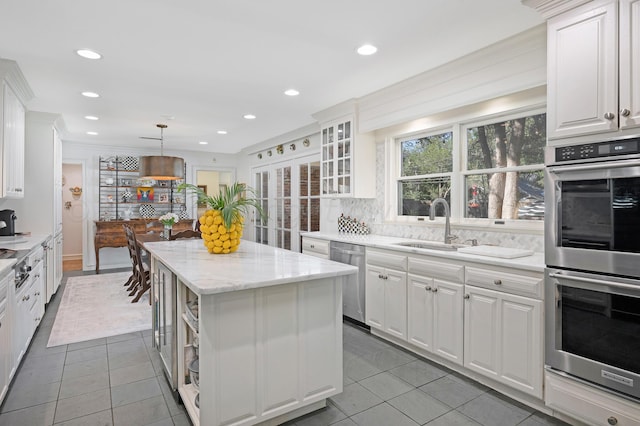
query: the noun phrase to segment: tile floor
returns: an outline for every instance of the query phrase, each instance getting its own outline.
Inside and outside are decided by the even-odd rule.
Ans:
[[[150,331],[140,332],[51,348],[45,348],[61,296],[60,291],[51,302],[10,389],[0,409],[0,426],[27,426],[76,425],[81,426],[190,425],[183,407],[174,401],[162,373],[159,356],[151,346]],[[338,426],[471,425],[500,426],[520,425],[525,426],[560,425],[564,423],[524,406],[458,374],[397,348],[351,325],[344,325],[344,392],[329,400],[328,407],[287,423],[288,426]],[[82,272],[67,272],[65,278]]]

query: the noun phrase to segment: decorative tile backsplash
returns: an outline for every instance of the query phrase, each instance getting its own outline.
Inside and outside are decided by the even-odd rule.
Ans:
[[[372,234],[408,238],[439,241],[444,238],[442,225],[434,227],[423,224],[384,224],[384,217],[385,207],[384,202],[384,143],[377,143],[376,163],[377,173],[376,183],[377,191],[375,199],[340,199],[340,211],[346,216],[356,217],[360,220],[366,222]],[[475,229],[471,228],[460,228],[452,224],[451,233],[458,236],[457,243],[463,243],[467,240],[476,239],[479,244],[486,244],[499,245],[504,247],[528,249],[538,252],[544,252],[544,236],[522,233]]]

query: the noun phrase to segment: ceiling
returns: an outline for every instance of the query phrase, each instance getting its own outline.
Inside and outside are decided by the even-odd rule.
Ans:
[[[53,1],[31,0],[0,0],[0,57],[17,62],[36,96],[26,105],[29,110],[62,113],[66,127],[63,140],[114,146],[157,147],[159,143],[139,136],[158,137],[157,122],[169,125],[164,134],[165,148],[230,153],[315,122],[310,115],[351,98],[358,98],[542,23],[542,17],[516,0],[157,0],[69,0]],[[100,60],[82,59],[74,51],[87,47],[104,55]],[[377,55],[357,56],[355,49],[366,42],[378,47]],[[84,91],[98,92],[102,97],[93,100],[79,95]],[[301,94],[291,98],[282,92],[293,87]],[[256,120],[245,120],[243,114],[256,114]],[[88,121],[85,115],[99,116],[99,121]],[[86,135],[87,130],[99,133],[94,136]],[[216,133],[226,129],[226,136]]]

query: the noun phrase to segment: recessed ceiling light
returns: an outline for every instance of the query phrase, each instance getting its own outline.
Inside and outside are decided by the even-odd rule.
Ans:
[[[98,135],[98,132],[92,131],[87,131],[86,133],[87,135],[91,135],[93,136]]]
[[[90,115],[86,115],[88,116],[83,117],[88,120],[92,120],[94,121],[99,120],[99,117]]]
[[[82,57],[88,59],[99,59],[103,56],[97,52],[94,51],[89,49],[80,49],[76,51],[77,54]]]
[[[252,120],[256,118],[256,116],[252,114],[245,114],[243,117],[248,120]]]
[[[83,94],[82,95],[86,97],[93,98],[97,98],[101,96],[98,93],[86,91],[81,93]]]
[[[209,143],[206,141],[200,141],[199,144],[202,145],[206,145]]]
[[[357,49],[357,53],[364,56],[371,55],[377,52],[377,47],[374,46],[369,44],[366,44],[361,46]]]
[[[298,96],[300,92],[294,89],[289,89],[285,91],[284,94],[288,96]]]
[[[219,130],[218,129],[217,134],[224,135],[228,134],[227,133],[227,131],[225,130]]]

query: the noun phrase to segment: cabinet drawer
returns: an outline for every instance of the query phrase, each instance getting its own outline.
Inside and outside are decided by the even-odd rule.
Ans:
[[[310,238],[304,237],[302,244],[302,252],[305,253],[309,252],[329,256],[329,241]]]
[[[541,299],[543,287],[543,275],[529,272],[503,268],[498,268],[488,269],[469,266],[465,268],[465,284],[473,285],[485,288]]]
[[[563,378],[553,373],[545,372],[545,404],[553,409],[582,421],[589,425],[605,425],[614,424],[618,426],[640,426],[640,409],[637,404],[631,402],[575,381]]]
[[[366,248],[366,260],[367,264],[375,265],[389,268],[401,271],[407,271],[407,257],[402,255],[392,254],[391,252],[387,251]]]
[[[408,257],[408,272],[414,274],[432,278],[437,278],[455,282],[464,283],[464,266],[460,264],[449,263],[429,258]]]
[[[6,303],[8,292],[8,286],[6,281],[2,281],[4,282],[0,282],[0,306],[4,303]]]

